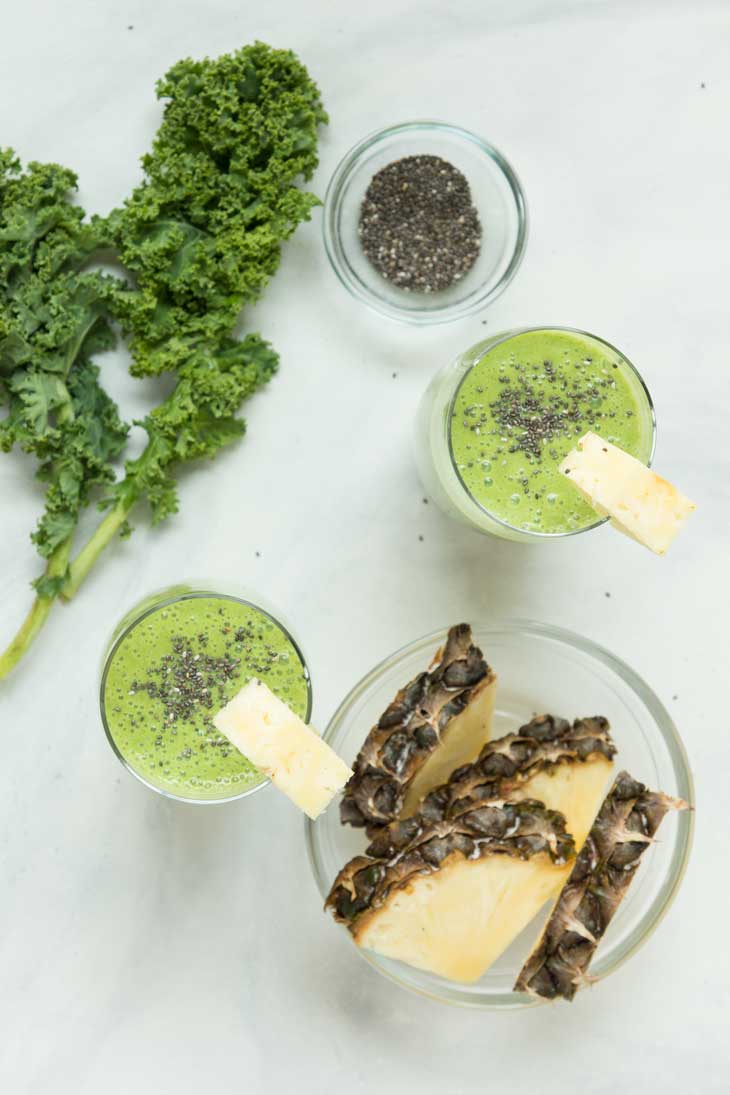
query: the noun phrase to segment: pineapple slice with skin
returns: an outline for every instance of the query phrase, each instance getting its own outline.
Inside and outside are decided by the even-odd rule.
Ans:
[[[314,820],[325,810],[336,793],[342,789],[352,774],[351,770],[327,744],[260,680],[253,678],[212,719],[217,729],[309,817]]]
[[[347,924],[357,945],[450,979],[467,983],[477,980],[563,883],[575,848],[561,814],[527,798],[520,802],[479,802],[466,805],[457,816],[433,824],[390,861],[358,856],[338,874],[326,903],[338,921]]]
[[[648,789],[624,771],[619,774],[601,807],[589,834],[536,946],[523,967],[514,989],[547,999],[563,998],[571,1001],[577,990],[588,981],[587,970],[597,947],[634,877],[642,856],[652,842],[661,823],[669,810],[689,808],[685,802]]]
[[[450,628],[444,647],[438,651],[430,668],[401,689],[367,737],[354,764],[354,773],[345,791],[341,805],[341,822],[373,831],[397,818],[412,814],[426,794],[445,780],[454,768],[474,759],[490,735],[496,688],[496,676],[472,641],[471,629],[466,623]]]
[[[392,823],[377,833],[366,851],[368,855],[387,859],[403,848],[429,824],[453,815],[465,802],[526,798],[537,799],[550,808],[563,813],[578,849],[582,846],[601,802],[610,774],[615,750],[607,720],[601,716],[577,719],[572,723],[549,714],[535,717],[516,732],[486,743],[476,761],[455,771],[447,782],[435,789],[422,801],[416,814]]]
[[[567,476],[582,496],[601,517],[608,517],[615,528],[660,555],[664,554],[696,505],[668,482],[625,451],[589,431],[579,441],[576,448],[566,455],[559,470]]]

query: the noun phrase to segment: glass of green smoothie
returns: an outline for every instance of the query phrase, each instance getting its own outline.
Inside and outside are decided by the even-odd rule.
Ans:
[[[278,614],[243,592],[225,592],[205,582],[170,587],[147,596],[128,612],[114,630],[103,659],[100,687],[100,714],[110,744],[122,763],[146,786],[171,799],[199,804],[220,803],[243,797],[263,787],[269,781],[213,727],[212,718],[252,677],[260,678],[307,723],[311,719],[312,695],[309,671],[300,647]]]
[[[504,331],[471,347],[437,374],[422,397],[416,421],[416,457],[423,483],[433,500],[448,514],[482,532],[521,542],[546,542],[588,530],[604,523],[558,470],[562,460],[585,432],[592,431],[650,465],[655,447],[655,415],[649,392],[634,366],[618,349],[593,334],[567,327],[537,327]]]

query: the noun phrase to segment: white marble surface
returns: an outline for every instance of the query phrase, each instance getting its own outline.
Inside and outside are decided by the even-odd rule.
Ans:
[[[361,6],[317,0],[249,4],[227,0],[22,1],[3,5],[0,138],[27,158],[57,159],[79,169],[85,207],[103,212],[126,195],[159,116],[152,92],[154,80],[181,56],[220,53],[257,37],[296,48],[322,86],[332,119],[315,183],[321,194],[340,155],[363,133],[395,120],[431,114],[476,129],[507,153],[525,182],[533,222],[526,261],[514,285],[487,313],[447,328],[417,331],[381,321],[347,296],[329,270],[321,245],[319,215],[298,234],[264,300],[247,316],[282,352],[281,376],[248,409],[250,437],[216,464],[185,475],[180,516],[151,533],[142,514],[134,538],[113,548],[74,604],[56,611],[31,658],[0,691],[0,1088],[11,1095],[226,1091],[476,1094],[495,1084],[517,1093],[722,1092],[730,1086],[727,813],[730,743],[724,704],[728,669],[728,380],[730,5],[710,2],[482,0],[373,0]],[[166,803],[125,774],[105,742],[96,711],[95,678],[102,640],[121,609],[140,594],[184,574],[232,577],[266,593],[290,614],[310,656],[320,725],[359,675],[401,643],[456,618],[527,615],[577,629],[614,649],[642,673],[677,717],[699,784],[696,845],[686,882],[667,920],[635,959],[573,1005],[498,1016],[454,1011],[408,996],[367,968],[322,913],[303,850],[301,818],[272,792],[224,808],[198,809]],[[442,361],[492,329],[544,321],[583,326],[613,339],[639,364],[654,394],[659,420],[658,466],[701,503],[691,526],[664,561],[605,530],[551,549],[527,548],[482,538],[424,505],[409,453],[409,427],[421,388]],[[9,637],[26,606],[36,564],[27,537],[41,501],[23,458],[0,456],[0,638]],[[122,356],[107,365],[110,383],[129,414],[143,409],[149,392],[124,376]]]

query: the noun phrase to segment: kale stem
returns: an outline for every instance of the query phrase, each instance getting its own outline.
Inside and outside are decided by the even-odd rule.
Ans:
[[[42,628],[55,600],[55,595],[45,596],[37,595],[30,610],[17,634],[0,657],[0,680],[6,677],[26,653]],[[62,576],[67,570],[72,541],[71,535],[59,546],[49,559],[45,571],[45,576],[50,578]]]
[[[55,598],[37,596],[27,616],[20,629],[0,658],[0,680],[6,677],[22,658],[29,648],[43,625]]]
[[[60,595],[66,601],[74,595],[104,549],[118,533],[126,520],[133,505],[119,503],[107,515],[69,567],[72,537],[63,542],[49,559],[45,572],[46,577],[60,577],[68,572],[68,576]],[[7,676],[26,653],[42,628],[57,596],[38,594],[20,629],[0,658],[0,680]]]
[[[61,595],[64,600],[69,600],[75,595],[99,556],[118,533],[126,521],[134,503],[124,504],[120,502],[110,511],[84,546],[71,563],[67,579],[62,588]]]

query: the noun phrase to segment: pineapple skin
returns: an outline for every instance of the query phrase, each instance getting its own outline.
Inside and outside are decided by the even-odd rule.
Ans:
[[[374,832],[381,826],[416,809],[422,797],[446,778],[452,769],[474,759],[490,734],[497,677],[473,642],[469,624],[459,624],[450,629],[443,648],[437,652],[431,667],[400,690],[367,737],[355,761],[353,774],[346,787],[339,809],[342,822]]]
[[[632,882],[643,855],[651,843],[663,819],[671,809],[688,809],[686,802],[650,790],[623,770],[617,777],[602,805],[589,834],[536,946],[524,965],[515,984],[515,990],[551,1000],[557,998],[572,1000],[579,988],[588,981],[587,970],[599,943]]]

